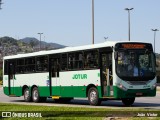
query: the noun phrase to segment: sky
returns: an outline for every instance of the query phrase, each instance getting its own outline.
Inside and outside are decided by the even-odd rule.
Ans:
[[[60,44],[68,46],[77,46],[81,45],[92,44],[92,0],[2,0],[2,10],[0,10],[0,37],[9,36],[17,39],[21,39],[27,37],[34,37],[39,39],[39,35],[36,33],[40,32],[44,33],[42,36],[42,40],[46,41]],[[128,12],[124,8],[135,8],[130,12],[131,22],[131,41],[140,41],[153,43],[154,39],[154,33],[151,29],[160,29],[160,0],[94,0],[95,22],[95,43],[101,43],[105,41],[104,37],[108,37],[107,41],[121,41],[128,40]],[[156,52],[160,54],[160,31],[156,33]]]

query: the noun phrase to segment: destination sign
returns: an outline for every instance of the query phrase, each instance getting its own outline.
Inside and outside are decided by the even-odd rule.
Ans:
[[[135,42],[129,43],[125,42],[127,43],[117,43],[115,46],[115,50],[126,49],[148,49],[149,51],[153,51],[152,46],[152,44],[148,43],[141,43]]]
[[[122,48],[131,49],[142,49],[146,48],[146,45],[144,44],[122,44],[121,48],[122,46]]]

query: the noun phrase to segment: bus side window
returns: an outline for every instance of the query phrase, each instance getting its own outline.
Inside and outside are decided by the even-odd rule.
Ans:
[[[25,70],[25,63],[23,58],[21,59],[17,59],[16,73],[20,74],[24,74]]]
[[[43,71],[47,71],[48,69],[48,60],[46,58],[44,61],[43,67]]]
[[[84,53],[80,52],[75,54],[76,58],[76,68],[79,69],[83,69],[83,54]]]
[[[62,54],[61,59],[61,70],[67,70],[67,54]]]
[[[8,75],[8,61],[6,59],[4,62],[4,75]]]
[[[69,70],[71,70],[82,69],[83,67],[83,53],[81,52],[76,52],[72,53],[69,53],[68,56],[68,66]]]
[[[56,77],[55,69],[56,69],[54,65],[52,68],[52,77]]]
[[[28,73],[35,72],[35,57],[30,57],[32,58],[26,58],[25,61],[25,70],[26,68],[25,72],[30,72]]]
[[[74,53],[70,53],[68,56],[68,69],[71,70],[75,68],[75,54]]]
[[[36,60],[36,71],[41,72],[48,71],[48,56],[39,56],[41,57],[37,57]]]
[[[97,68],[98,66],[98,51],[94,50],[92,51],[86,51],[84,54],[85,60],[84,64],[85,62],[85,68],[88,69],[89,67],[89,69],[93,68]]]
[[[36,71],[42,71],[42,67],[39,59],[37,59],[36,63],[37,61],[36,66]]]

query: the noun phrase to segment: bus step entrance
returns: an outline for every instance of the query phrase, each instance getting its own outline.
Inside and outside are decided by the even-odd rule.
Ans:
[[[113,86],[104,86],[104,96],[103,94],[104,97],[109,96],[113,96]]]

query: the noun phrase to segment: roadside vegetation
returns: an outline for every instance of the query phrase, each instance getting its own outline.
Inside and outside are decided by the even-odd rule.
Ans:
[[[3,85],[3,83],[1,79],[0,81],[0,85]]]
[[[2,83],[3,75],[3,71],[1,67],[0,72],[0,85],[4,84]]]
[[[160,111],[158,110],[145,109],[141,109],[125,107],[123,109],[115,108],[94,108],[76,107],[66,107],[48,106],[43,106],[43,102],[41,106],[25,105],[10,104],[4,103],[0,103],[0,112],[9,111],[9,112],[28,113],[34,112],[37,113],[41,113],[42,115],[42,117],[36,119],[76,119],[81,119],[86,120],[90,119],[101,120],[107,120],[107,118],[109,118],[115,120],[146,120],[151,118],[149,117],[137,117],[138,112],[139,113],[143,113],[145,114],[149,113],[153,113],[159,115],[159,117],[152,117],[152,120],[156,120],[160,119]],[[17,120],[17,119],[21,119],[23,118],[15,118]],[[35,119],[37,118],[29,118],[31,119]],[[0,117],[1,117],[1,113],[0,113]],[[27,119],[28,118],[24,118],[23,119]]]

